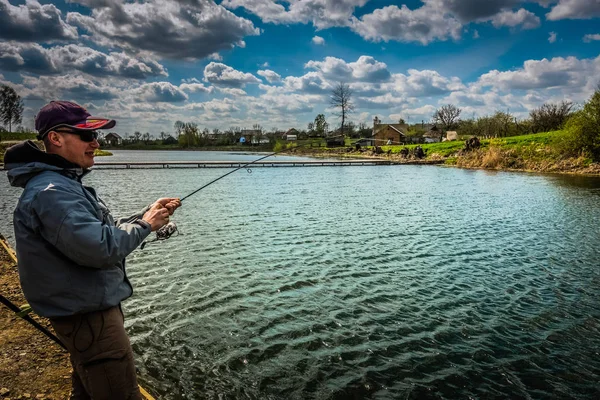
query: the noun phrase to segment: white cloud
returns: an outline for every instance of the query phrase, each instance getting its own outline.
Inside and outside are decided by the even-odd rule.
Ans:
[[[76,28],[68,24],[63,20],[61,11],[57,7],[52,4],[41,4],[36,0],[28,0],[23,4],[15,6],[11,5],[8,0],[0,0],[0,37],[1,39],[18,41],[47,42],[58,40],[73,40],[78,38],[78,34]]]
[[[551,32],[549,33],[549,37],[548,39],[549,43],[555,43],[557,39],[557,33],[555,32]]]
[[[207,87],[200,83],[196,81],[197,82],[186,82],[179,85],[179,89],[185,91],[192,93],[212,93],[213,91],[213,87]]]
[[[233,9],[241,7],[258,16],[263,22],[276,24],[307,23],[311,22],[317,29],[324,29],[336,26],[345,26],[349,25],[351,16],[356,8],[364,6],[368,0],[287,0],[288,8],[271,0],[224,0],[221,4],[226,7]]]
[[[183,90],[169,82],[153,82],[151,83],[145,83],[135,90],[135,97],[137,100],[141,100],[149,102],[166,102],[168,103],[185,101],[189,98]]]
[[[250,83],[261,83],[260,79],[259,79],[250,73],[244,73],[222,63],[211,62],[204,68],[204,81],[216,85],[241,88]]]
[[[244,47],[243,37],[260,33],[249,20],[237,16],[211,0],[201,0],[176,2],[167,0],[151,0],[143,2],[122,3],[118,1],[99,0],[81,1],[92,8],[91,15],[74,12],[67,13],[67,21],[89,32],[91,39],[101,45],[109,47],[118,47],[135,52],[148,51],[163,57],[175,59],[197,59],[207,57],[222,50],[230,49],[236,46]]]
[[[389,87],[393,90],[408,97],[429,97],[442,95],[454,91],[463,89],[465,87],[459,78],[455,77],[450,78],[443,76],[436,71],[430,70],[421,70],[409,69],[408,75],[400,74],[393,75],[393,84]]]
[[[275,72],[271,70],[258,70],[257,74],[265,78],[269,83],[280,82],[281,80],[281,76]]]
[[[132,57],[124,53],[113,52],[106,54],[88,47],[73,44],[69,45],[46,48],[34,43],[0,42],[0,68],[11,71],[32,72],[42,75],[51,75],[76,70],[95,76],[118,76],[126,78],[143,79],[154,76],[168,76],[167,72],[163,66],[155,61],[144,57]]]
[[[553,21],[565,19],[590,19],[600,16],[600,1],[596,0],[559,0],[558,2],[546,16],[547,19]]]
[[[222,93],[235,97],[247,96],[247,93],[243,90],[238,88],[218,87],[217,90]]]
[[[540,26],[540,19],[536,15],[531,12],[522,8],[517,11],[513,12],[509,10],[505,10],[493,16],[491,20],[493,26],[497,28],[505,26],[510,27],[515,27],[521,25],[523,29],[532,29],[536,28]]]
[[[353,17],[351,29],[365,39],[376,42],[385,41],[418,42],[424,45],[436,40],[460,39],[462,24],[455,18],[432,7],[424,6],[414,10],[409,9],[405,4],[400,7],[394,5],[375,10],[370,14],[366,14],[359,18]]]
[[[218,61],[222,61],[223,59],[223,57],[218,53],[213,53],[207,56],[207,58],[211,60]]]
[[[22,77],[22,85],[23,89],[20,95],[25,98],[42,100],[47,101],[59,98],[66,99],[72,99],[76,101],[96,101],[109,100],[118,98],[121,92],[121,88],[106,84],[98,80],[94,79],[78,74],[67,74],[69,75],[35,77],[26,75]]]
[[[317,45],[324,45],[325,43],[325,39],[319,36],[315,36],[312,38],[312,42]]]
[[[371,82],[386,81],[390,79],[391,75],[385,63],[376,61],[372,56],[360,56],[356,62],[347,63],[341,59],[333,57],[327,57],[322,61],[310,61],[305,64],[305,68],[315,69],[321,73],[323,77],[335,81],[360,81]]]
[[[586,34],[583,38],[583,40],[585,43],[589,43],[593,41],[600,41],[600,34]]]
[[[588,86],[593,86],[593,82],[600,73],[600,56],[595,59],[578,59],[574,57],[557,57],[550,60],[546,59],[538,60],[529,60],[524,63],[523,67],[515,70],[502,72],[494,70],[482,75],[477,82],[481,87],[491,87],[503,90],[520,90],[557,88],[561,87],[576,90]]]

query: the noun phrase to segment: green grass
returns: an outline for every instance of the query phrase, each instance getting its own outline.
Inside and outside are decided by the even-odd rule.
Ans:
[[[436,153],[442,156],[446,157],[451,155],[462,149],[464,146],[464,141],[450,141],[446,142],[423,144],[412,144],[408,145],[388,146],[381,146],[382,150],[386,152],[391,149],[392,154],[396,154],[400,152],[405,147],[411,150],[418,146],[421,146],[428,156],[429,155]]]
[[[482,148],[498,147],[504,150],[514,150],[526,156],[533,157],[547,156],[549,152],[559,156],[561,139],[564,135],[564,131],[549,132],[492,139],[485,139],[481,141]],[[459,140],[438,143],[420,144],[428,156],[435,154],[445,157],[451,157],[464,148],[464,140]],[[397,154],[405,147],[412,151],[418,144],[411,144],[408,145],[381,146],[384,152],[391,150],[392,154]],[[538,154],[543,152],[544,155]]]
[[[0,140],[3,141],[19,141],[31,139],[29,140],[35,140],[37,135],[37,134],[33,132],[22,133],[12,132],[1,132],[0,135]]]

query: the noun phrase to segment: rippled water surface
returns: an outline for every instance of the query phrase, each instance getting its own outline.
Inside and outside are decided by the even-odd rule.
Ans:
[[[128,271],[135,288],[134,296],[125,302],[126,321],[143,384],[163,399],[238,398],[266,399],[431,398],[599,398],[600,386],[600,179],[461,170],[427,166],[379,166],[373,167],[256,168],[249,174],[240,170],[185,201],[175,218],[183,235],[136,251],[129,258]],[[183,196],[229,170],[221,169],[151,170],[100,170],[85,178],[103,196],[116,216],[133,212],[161,195]],[[8,187],[3,177],[0,208],[7,215],[13,208],[20,190]],[[12,234],[9,220],[3,220],[0,231]]]

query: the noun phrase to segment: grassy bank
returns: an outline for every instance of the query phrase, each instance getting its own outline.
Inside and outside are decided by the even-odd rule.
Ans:
[[[383,154],[376,154],[371,147],[357,151],[352,147],[340,148],[309,148],[304,147],[291,149],[290,153],[327,157],[361,157],[370,158],[374,157],[392,159],[396,161],[415,161],[412,156],[404,157],[399,153],[406,148],[412,153],[417,146],[421,146],[425,153],[425,160],[430,161],[439,160],[450,166],[484,169],[588,174],[600,174],[600,164],[593,163],[591,159],[584,156],[575,157],[566,155],[565,147],[566,131],[555,131],[543,133],[483,140],[479,149],[472,151],[464,151],[465,142],[461,140],[448,142],[412,145],[381,146]]]
[[[428,158],[444,158],[446,164],[466,168],[478,168],[500,170],[510,170],[591,174],[600,174],[600,165],[582,155],[575,157],[566,155],[565,147],[566,131],[554,131],[550,132],[501,138],[482,140],[480,149],[468,152],[463,151],[464,141],[447,142],[422,145]],[[394,146],[398,148],[391,149],[393,154],[400,152],[401,146]]]

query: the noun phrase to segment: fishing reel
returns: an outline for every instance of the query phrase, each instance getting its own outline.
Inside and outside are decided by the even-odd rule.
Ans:
[[[176,223],[171,221],[157,230],[155,239],[149,241],[145,241],[142,243],[140,248],[143,250],[146,244],[169,239],[172,236],[176,234],[176,237],[179,233]]]

